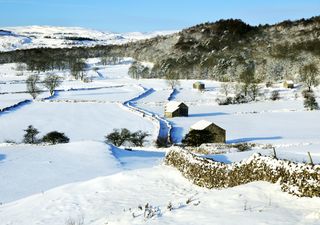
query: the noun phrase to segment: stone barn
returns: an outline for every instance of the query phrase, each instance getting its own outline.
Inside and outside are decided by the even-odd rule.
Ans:
[[[207,141],[209,142],[207,143],[225,143],[226,141],[226,131],[222,128],[218,126],[212,122],[204,120],[201,120],[194,124],[190,127],[190,130],[207,130],[212,133],[212,139]]]
[[[188,115],[188,106],[182,102],[170,101],[166,104],[165,108],[165,112],[164,113],[165,117],[169,118],[178,117],[187,117]]]
[[[286,80],[285,82],[284,80],[283,87],[286,88],[292,88],[290,89],[294,88],[294,82],[291,80]]]
[[[201,91],[205,89],[205,84],[201,82],[198,81],[198,82],[193,83],[193,88]]]

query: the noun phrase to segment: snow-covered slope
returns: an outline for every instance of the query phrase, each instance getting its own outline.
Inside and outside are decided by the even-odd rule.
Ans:
[[[49,189],[68,183],[88,180],[96,177],[109,175],[120,171],[119,167],[119,163],[112,155],[108,146],[101,142],[85,141],[65,144],[57,146],[43,146],[21,145],[14,146],[2,144],[0,156],[2,163],[0,173],[2,180],[1,185],[0,200],[3,204],[7,202],[19,199],[34,194],[44,192]]]
[[[304,224],[313,225],[319,224],[320,215],[319,210],[319,200],[315,198],[301,198],[293,197],[286,193],[281,192],[278,185],[264,182],[257,182],[222,190],[210,190],[194,186],[180,175],[175,169],[163,166],[127,171],[84,182],[66,185],[23,199],[0,206],[0,218],[1,224],[8,225],[34,224],[43,225],[83,224],[88,225],[131,225],[136,224],[173,225],[181,225],[210,224],[215,225],[254,224],[269,225],[273,224],[282,225]],[[148,203],[150,210],[144,210]]]
[[[11,51],[16,49],[20,49],[44,47],[48,47],[57,48],[61,47],[86,46],[116,44],[120,44],[154,37],[158,35],[164,35],[172,33],[174,31],[169,31],[146,33],[135,32],[122,34],[118,33],[105,32],[88,29],[77,27],[63,27],[41,26],[27,26],[25,27],[12,27],[0,28],[0,51]]]

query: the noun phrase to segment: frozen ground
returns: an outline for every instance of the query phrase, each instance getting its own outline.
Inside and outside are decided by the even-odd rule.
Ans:
[[[221,97],[219,81],[204,81],[207,89],[203,92],[192,90],[192,80],[182,82],[174,96],[164,80],[133,80],[128,77],[127,73],[131,60],[127,58],[117,65],[102,66],[97,59],[88,59],[88,75],[92,77],[93,82],[85,83],[73,80],[68,71],[51,71],[66,78],[53,99],[43,100],[49,94],[45,92],[31,103],[0,113],[0,203],[0,217],[1,225],[37,224],[42,225],[66,224],[66,220],[82,218],[86,224],[231,224],[317,224],[320,219],[320,202],[318,198],[298,198],[281,192],[278,185],[258,182],[223,190],[209,190],[197,187],[191,184],[176,171],[161,164],[166,150],[156,149],[153,145],[159,129],[156,119],[129,110],[121,104],[151,89],[148,93],[131,102],[135,107],[155,115],[163,116],[164,105],[171,94],[173,100],[184,101],[189,107],[190,117],[167,119],[173,126],[173,139],[179,143],[192,124],[202,119],[211,121],[227,130],[227,139],[228,143],[249,142],[273,144],[276,148],[278,157],[298,161],[307,161],[307,152],[310,151],[316,163],[320,163],[319,119],[320,111],[304,111],[301,94],[301,87],[291,90],[281,88],[279,83],[273,89],[263,88],[267,95],[275,89],[280,91],[281,100],[275,102],[268,100],[240,105],[218,106],[215,99]],[[24,71],[18,77],[15,64],[0,65],[0,109],[31,98],[25,91],[25,78],[32,72]],[[151,134],[143,150],[129,151],[113,148],[103,143],[104,136],[115,128],[125,128],[135,131],[141,129]],[[24,128],[31,124],[41,131],[40,136],[53,130],[64,132],[71,139],[71,143],[53,146],[14,144],[3,143],[8,140],[21,142]],[[209,156],[215,159],[228,163],[246,158],[254,152],[271,155],[271,150],[256,149],[248,152],[233,152]],[[145,219],[138,207],[147,203],[159,208],[154,219]],[[173,211],[166,209],[170,201],[173,205]],[[189,197],[193,201],[189,204],[185,204]],[[40,73],[41,80],[47,73]],[[97,73],[91,68],[99,67]],[[318,88],[315,95],[319,95]]]

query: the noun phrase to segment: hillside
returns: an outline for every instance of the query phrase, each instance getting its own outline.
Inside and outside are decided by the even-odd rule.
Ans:
[[[285,21],[272,25],[251,26],[239,20],[231,19],[197,25],[172,34],[159,36],[134,42],[123,41],[121,45],[116,41],[102,44],[98,42],[93,45],[75,45],[71,48],[66,49],[64,45],[54,46],[47,45],[42,48],[23,50],[0,53],[0,63],[17,62],[24,62],[28,64],[38,64],[43,70],[55,68],[70,67],[70,61],[75,61],[76,58],[104,57],[109,56],[132,57],[139,61],[149,61],[155,65],[149,73],[142,74],[143,78],[159,78],[169,74],[179,78],[188,79],[211,79],[223,81],[228,80],[237,80],[240,74],[250,68],[255,70],[256,78],[263,81],[287,79],[298,79],[299,70],[304,64],[312,62],[319,65],[320,47],[320,16],[294,21]],[[78,34],[78,38],[99,38],[86,35]],[[83,42],[92,42],[86,40]]]
[[[303,19],[296,21],[284,21],[275,25],[253,26],[244,23],[240,20],[221,20],[214,23],[205,23],[183,30],[176,34],[169,36],[156,38],[127,45],[124,53],[128,56],[132,56],[138,60],[149,61],[155,63],[154,73],[150,76],[157,77],[161,71],[177,73],[180,78],[198,78],[224,80],[229,79],[236,79],[242,71],[249,67],[255,67],[256,73],[261,79],[294,79],[302,64],[312,62],[319,64],[320,48],[320,17],[314,17],[309,19]]]
[[[12,27],[0,28],[0,52],[8,51],[12,51],[20,49],[41,48],[68,48],[80,46],[86,47],[90,47],[98,45],[102,45],[121,44],[154,37],[158,35],[170,34],[172,31],[145,33],[136,32],[128,33],[117,33],[97,31],[95,30],[78,27],[66,27],[44,26],[27,26],[23,27]]]

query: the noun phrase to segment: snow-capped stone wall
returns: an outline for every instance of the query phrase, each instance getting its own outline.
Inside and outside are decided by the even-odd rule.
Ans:
[[[320,197],[320,165],[312,165],[301,163],[295,163],[290,161],[280,160],[258,154],[254,154],[246,160],[230,164],[226,164],[201,157],[179,148],[176,148],[169,151],[166,156],[165,161],[166,164],[175,167],[188,179],[197,185],[208,188],[226,188],[244,184],[255,181],[265,181],[273,183],[279,182],[282,190],[291,194],[302,197]]]

